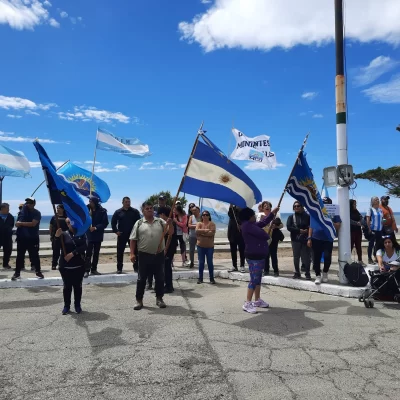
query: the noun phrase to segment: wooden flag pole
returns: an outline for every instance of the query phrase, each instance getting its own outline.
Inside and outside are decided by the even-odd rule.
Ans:
[[[96,140],[94,154],[94,159],[92,167],[92,171],[90,185],[90,197],[92,194],[92,185],[94,173],[96,159],[97,153],[97,149],[98,133],[98,129],[96,132]]]
[[[55,217],[57,227],[57,231],[60,227],[60,225],[57,212],[54,204],[52,204],[53,210]],[[64,239],[62,235],[61,234],[60,238],[62,249],[64,254],[64,258],[67,255],[65,247]]]
[[[191,153],[188,161],[182,178],[175,197],[173,199],[173,203],[170,211],[169,218],[172,218],[173,210],[184,182],[185,178],[193,156],[197,147],[198,142],[199,138],[203,131],[202,130],[204,124],[203,120],[199,128],[197,134]],[[160,240],[159,247],[158,245],[157,254],[160,250],[161,245],[164,238],[164,237],[168,230],[168,226],[166,226],[163,235]]]

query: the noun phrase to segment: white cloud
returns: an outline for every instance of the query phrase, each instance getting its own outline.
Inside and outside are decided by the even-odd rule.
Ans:
[[[354,79],[354,86],[364,86],[369,84],[373,82],[383,75],[399,66],[400,62],[393,60],[390,57],[380,56],[372,60],[369,65],[365,67],[361,67],[355,70],[356,75]]]
[[[149,162],[146,162],[142,163],[139,169],[140,170],[175,170],[182,169],[186,167],[186,164],[181,164],[169,162],[157,163]]]
[[[271,168],[266,165],[262,163],[252,162],[250,162],[245,165],[244,169],[249,170],[274,170],[277,168],[281,167],[285,167],[285,165],[280,163],[277,163],[276,167],[272,168]]]
[[[314,118],[323,118],[323,115],[321,114],[315,114],[311,117]]]
[[[38,112],[32,111],[28,109],[29,110],[25,110],[25,113],[29,115],[41,116],[40,115]]]
[[[50,18],[49,20],[49,24],[53,27],[58,28],[60,27],[60,23],[53,18]]]
[[[40,168],[42,167],[40,161],[29,161],[30,167],[33,168]],[[53,161],[53,163],[57,169],[58,168],[61,167],[65,162],[66,161]]]
[[[114,112],[103,110],[98,110],[97,108],[93,107],[79,106],[81,107],[74,107],[74,112],[59,112],[58,115],[60,119],[69,120],[76,120],[89,121],[93,120],[97,122],[104,122],[109,123],[117,121],[123,123],[129,123],[131,118],[125,115],[120,112]]]
[[[60,15],[62,18],[67,18],[68,17],[68,13],[64,11],[62,11],[61,10]]]
[[[191,43],[196,42],[207,52],[222,48],[235,48],[269,50],[275,47],[288,49],[298,45],[321,45],[334,41],[334,13],[332,1],[308,0],[304,2],[297,0],[216,0],[215,4],[201,14],[195,16],[191,22],[180,22],[179,27],[181,38]],[[353,0],[346,3],[346,38],[364,43],[375,41],[379,41],[398,46],[400,42],[400,13],[399,0]]]
[[[75,17],[70,17],[70,20],[72,24],[76,24],[77,20]]]
[[[7,114],[7,117],[17,119],[22,118],[22,117],[21,115]]]
[[[16,110],[25,109],[29,109],[33,110],[37,109],[46,110],[46,111],[53,107],[57,107],[56,103],[38,104],[30,100],[18,97],[9,97],[0,95],[0,107],[7,110],[12,109]]]
[[[311,100],[317,97],[318,96],[318,92],[305,92],[300,96],[304,99]]]
[[[389,81],[385,83],[375,85],[367,89],[363,90],[363,93],[368,97],[369,97],[372,102],[381,103],[391,104],[400,103],[400,75],[396,75]]]
[[[45,7],[50,7],[51,5],[50,1],[32,0],[0,0],[0,24],[6,24],[15,29],[19,30],[28,29],[33,30],[36,26],[47,23],[51,26],[55,27],[59,26],[58,22],[51,18],[49,12]]]
[[[201,0],[201,3],[205,4],[209,4],[213,1],[211,0]]]
[[[9,142],[32,142],[37,138],[28,137],[14,136],[15,134],[11,132],[6,132],[0,131],[0,141]],[[42,143],[57,143],[56,141],[49,139],[44,139],[38,138],[39,142]]]
[[[125,165],[116,165],[112,167],[104,166],[106,165],[96,160],[94,172],[99,172],[97,173],[106,172],[120,172],[124,171],[129,170],[129,167]],[[91,171],[91,169],[93,164],[93,160],[87,160],[83,162],[84,165],[85,164],[84,168],[90,168]],[[81,162],[74,161],[75,164],[83,164]]]

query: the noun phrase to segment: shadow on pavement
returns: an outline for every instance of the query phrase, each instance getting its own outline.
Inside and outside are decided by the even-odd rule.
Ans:
[[[34,308],[36,307],[40,308],[48,306],[55,306],[53,305],[58,304],[63,300],[59,298],[56,298],[52,299],[43,299],[25,300],[21,300],[8,302],[4,302],[0,305],[2,310],[13,309]]]
[[[46,286],[44,287],[31,287],[25,288],[25,290],[31,293],[55,293],[60,291],[61,289],[62,291],[62,287],[58,287]],[[61,298],[60,301],[62,300]]]
[[[338,300],[334,302],[330,300],[311,301],[307,301],[299,302],[299,304],[301,304],[307,307],[313,308],[318,311],[321,312],[331,311],[332,310],[343,307],[348,307],[351,305],[349,301],[338,299]]]
[[[97,287],[110,288],[108,287],[116,288],[120,288],[129,286],[133,286],[132,285],[131,283],[95,283],[91,285],[93,285]]]

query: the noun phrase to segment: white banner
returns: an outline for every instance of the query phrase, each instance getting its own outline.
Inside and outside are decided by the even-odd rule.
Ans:
[[[260,135],[256,137],[252,138],[247,137],[240,131],[234,128],[233,127],[232,132],[236,140],[236,146],[233,152],[230,157],[231,159],[240,160],[247,160],[262,163],[270,168],[275,168],[277,164],[276,156],[274,152],[271,152],[270,145],[270,137],[266,135]]]

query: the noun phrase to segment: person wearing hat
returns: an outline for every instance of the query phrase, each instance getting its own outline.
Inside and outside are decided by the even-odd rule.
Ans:
[[[386,195],[387,196],[382,196],[380,200],[380,209],[382,210],[383,216],[383,234],[386,235],[394,235],[394,232],[398,233],[398,230],[395,218],[392,210],[390,206],[389,208],[389,203],[390,197]]]
[[[57,220],[55,216],[51,217],[49,228],[50,238],[52,245],[52,252],[53,250],[52,259],[52,270],[56,270],[60,256],[61,252],[61,242],[57,240],[54,240],[56,231],[60,228],[64,231],[67,231],[68,229],[66,222],[67,215],[66,215],[63,204],[60,204],[56,206]],[[58,220],[58,225],[57,223]]]
[[[97,197],[91,196],[89,200],[88,208],[92,219],[92,224],[87,233],[87,239],[88,243],[85,261],[85,278],[89,277],[89,272],[93,275],[101,275],[101,273],[97,271],[97,267],[98,263],[101,244],[104,238],[104,231],[108,225],[109,221],[108,220],[107,210],[101,206]]]
[[[20,273],[24,266],[25,253],[28,251],[31,262],[34,266],[36,271],[36,276],[42,280],[44,277],[41,271],[41,267],[39,255],[39,228],[41,217],[41,213],[35,208],[36,202],[34,198],[26,198],[25,203],[19,215],[16,223],[17,231],[16,235],[17,237],[17,248],[16,269],[12,279],[13,280],[20,278]]]
[[[10,214],[9,209],[10,207],[8,203],[2,203],[0,206],[0,245],[3,249],[3,269],[11,269],[9,262],[12,251],[12,230],[14,226],[15,222],[14,217]]]
[[[333,243],[332,237],[327,235],[325,231],[321,229],[313,228],[309,227],[308,231],[307,246],[313,249],[313,259],[315,275],[316,275],[315,284],[327,283],[328,281],[328,274],[331,264],[332,259]],[[332,218],[332,222],[336,231],[336,237],[341,225],[341,219],[339,215],[334,215]],[[322,199],[324,204],[332,204],[332,200],[328,197]],[[322,253],[324,256],[324,265],[321,279],[321,263]]]

